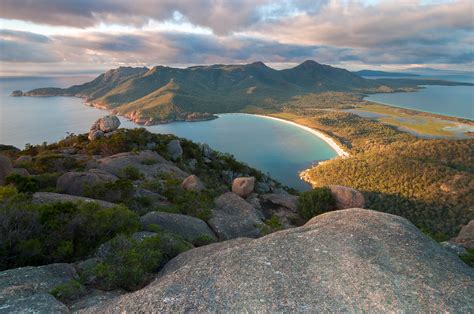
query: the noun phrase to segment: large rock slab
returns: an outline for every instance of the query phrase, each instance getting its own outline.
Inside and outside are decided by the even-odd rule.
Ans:
[[[13,172],[13,167],[10,159],[6,156],[0,154],[0,185],[4,185],[5,183],[5,179],[7,176]]]
[[[232,192],[228,192],[220,196],[215,199],[215,207],[213,211],[212,217],[208,222],[211,227],[221,240],[227,240],[240,237],[247,237],[254,238],[261,235],[261,231],[260,227],[263,222],[262,220],[263,216],[260,212],[238,195]]]
[[[343,186],[335,185],[330,185],[328,187],[336,201],[336,209],[359,208],[364,208],[365,204],[365,199],[362,193],[352,188]]]
[[[116,204],[100,200],[93,199],[85,197],[56,193],[47,192],[35,192],[32,197],[32,203],[37,204],[50,204],[58,202],[70,202],[77,203],[81,202],[88,203],[96,203],[100,206],[104,208],[109,208],[117,206]]]
[[[197,312],[403,312],[411,313],[442,312],[468,312],[472,310],[474,297],[474,271],[455,256],[424,235],[406,219],[389,214],[361,209],[351,209],[330,212],[313,218],[304,226],[279,232],[254,240],[211,252],[205,247],[188,252],[189,259],[175,266],[142,290],[116,298],[102,306],[93,308],[92,312],[102,311],[109,312],[178,312],[182,311]]]
[[[297,212],[298,204],[298,197],[293,195],[280,193],[281,194],[274,193],[270,193],[272,194],[265,194],[261,196],[262,201],[271,203],[271,204],[284,207],[292,211],[293,212]]]
[[[255,177],[238,177],[233,180],[232,187],[232,192],[233,192],[242,197],[246,197],[252,193],[254,189],[255,183]]]
[[[63,193],[79,196],[84,196],[85,193],[88,186],[92,186],[96,184],[101,184],[109,182],[113,182],[117,180],[117,177],[109,173],[101,171],[97,171],[79,172],[68,172],[60,176],[57,181],[57,190]]]
[[[165,173],[170,174],[180,179],[184,179],[189,175],[183,171],[172,163],[168,161],[157,153],[153,151],[141,151],[137,153],[133,152],[126,152],[113,155],[97,160],[97,166],[98,168],[113,174],[121,178],[126,178],[128,174],[123,170],[127,167],[132,167],[138,170],[146,178],[151,179],[155,177],[156,175]]]
[[[43,313],[70,313],[70,312],[67,306],[56,299],[56,298],[49,294],[41,293],[19,298],[14,298],[6,300],[6,302],[2,304],[0,302],[0,313]]]
[[[57,285],[65,283],[73,279],[79,279],[73,265],[61,263],[57,264],[52,264],[36,267],[25,267],[7,270],[0,272],[0,309],[4,303],[10,300],[29,297],[35,294],[46,293]]]
[[[162,229],[172,233],[178,234],[186,240],[192,243],[195,243],[205,237],[212,241],[217,240],[215,235],[204,221],[195,217],[185,215],[155,211],[148,213],[140,218],[140,222],[143,228],[147,230],[149,229],[151,225],[155,225]]]

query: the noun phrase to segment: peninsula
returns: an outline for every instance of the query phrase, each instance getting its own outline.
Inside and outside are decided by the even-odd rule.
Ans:
[[[110,70],[89,82],[67,88],[40,88],[25,92],[15,90],[12,96],[68,96],[81,97],[89,104],[98,108],[110,110],[113,114],[122,115],[139,124],[149,125],[177,121],[196,121],[216,118],[214,114],[232,112],[247,112],[249,108],[254,108],[278,110],[287,102],[296,97],[314,93],[333,92],[348,92],[360,94],[408,91],[415,91],[422,85],[474,85],[469,83],[459,83],[439,80],[407,79],[366,79],[345,69],[338,68],[308,60],[293,68],[281,70],[272,69],[261,62],[239,65],[223,65],[195,66],[182,69],[162,66],[157,66],[150,69],[145,67],[121,67]]]

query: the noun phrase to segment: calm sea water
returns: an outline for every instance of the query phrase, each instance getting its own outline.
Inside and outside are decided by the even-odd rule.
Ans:
[[[239,114],[226,114],[215,120],[189,123],[181,122],[147,127],[151,132],[172,134],[190,139],[196,142],[208,143],[214,149],[232,154],[238,159],[270,175],[286,185],[302,190],[310,187],[298,178],[298,172],[309,167],[313,163],[335,157],[336,153],[323,141],[306,131],[294,126],[261,117]],[[85,133],[96,119],[106,113],[104,111],[84,105],[81,99],[65,97],[9,97],[10,92],[15,89],[27,90],[38,87],[53,86],[67,86],[88,80],[84,77],[71,77],[58,79],[45,78],[41,79],[32,78],[26,79],[0,79],[0,143],[13,145],[22,148],[26,143],[39,144],[45,141],[53,142],[63,138],[69,133]],[[138,126],[122,118],[122,127],[133,128]]]
[[[474,120],[474,86],[437,86],[429,85],[417,92],[411,93],[374,94],[364,98],[367,100],[384,104],[403,108],[412,109],[433,113],[456,117],[465,118]],[[452,81],[474,83],[474,76],[462,75],[447,75],[445,76],[421,76],[420,78],[425,78],[442,79]]]

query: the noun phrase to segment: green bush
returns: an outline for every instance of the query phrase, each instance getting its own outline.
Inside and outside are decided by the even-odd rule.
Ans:
[[[303,192],[300,194],[298,208],[298,212],[301,218],[308,220],[315,216],[335,209],[335,200],[330,191],[329,188],[324,187],[320,188],[316,188],[312,190]]]
[[[143,179],[144,177],[144,176],[136,167],[130,166],[128,166],[124,168],[122,170],[126,178],[133,181]]]
[[[271,215],[273,216],[269,219],[266,219],[262,225],[261,224],[260,229],[263,235],[266,235],[283,229],[283,227],[278,216],[274,215]]]
[[[157,272],[167,261],[182,252],[191,248],[190,244],[177,237],[168,233],[160,233],[159,235],[138,241],[130,237],[120,235],[116,237],[109,242],[110,248],[103,261],[95,266],[94,270],[97,277],[99,287],[105,289],[110,289],[121,288],[131,291],[141,287],[147,280],[151,278],[151,273]]]
[[[118,192],[119,193],[121,201],[126,202],[130,201],[133,195],[134,190],[133,185],[131,181],[127,179],[120,179],[113,182],[100,183],[94,184],[89,185],[84,187],[84,195],[88,197],[96,199],[100,199],[112,201],[116,201],[115,196]]]
[[[6,205],[0,206],[0,220],[2,224],[0,231],[0,270],[9,268],[58,262],[71,262],[87,256],[101,244],[121,233],[131,233],[137,231],[139,225],[138,216],[125,207],[121,206],[110,208],[102,208],[94,203],[61,203],[37,205],[31,204],[29,200],[18,197],[19,201],[9,200]]]
[[[13,186],[0,186],[0,202],[1,202],[10,198],[18,193],[17,189]]]
[[[64,303],[68,303],[72,301],[77,299],[86,294],[86,288],[76,280],[71,280],[67,282],[56,286],[48,292],[60,301]]]
[[[461,260],[462,260],[467,264],[472,267],[474,267],[474,248],[469,248],[466,253],[460,256]]]
[[[14,185],[19,192],[26,193],[33,193],[39,190],[40,186],[39,187],[39,182],[36,178],[32,177],[25,177],[15,173],[11,174],[6,177],[6,183],[9,184]]]

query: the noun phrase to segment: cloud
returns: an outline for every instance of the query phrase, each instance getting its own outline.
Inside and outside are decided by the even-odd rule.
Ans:
[[[0,30],[0,61],[5,62],[38,62],[40,63],[55,62],[61,61],[61,57],[51,49],[52,45],[51,39],[45,36],[33,33],[7,30]]]
[[[385,0],[374,1],[320,0],[138,0],[91,0],[71,1],[49,0],[36,1],[26,0],[1,0],[0,5],[0,17],[51,25],[76,27],[79,31],[46,36],[41,34],[8,30],[0,30],[0,62],[23,62],[105,64],[166,64],[235,63],[261,61],[272,63],[289,63],[312,59],[325,63],[406,64],[428,63],[433,64],[472,64],[474,35],[473,2],[469,0],[445,1],[431,1],[405,0],[396,2]],[[181,29],[153,27],[166,22],[179,26],[187,25]],[[204,27],[208,32],[197,32],[195,26]],[[112,31],[104,27],[120,26]]]

